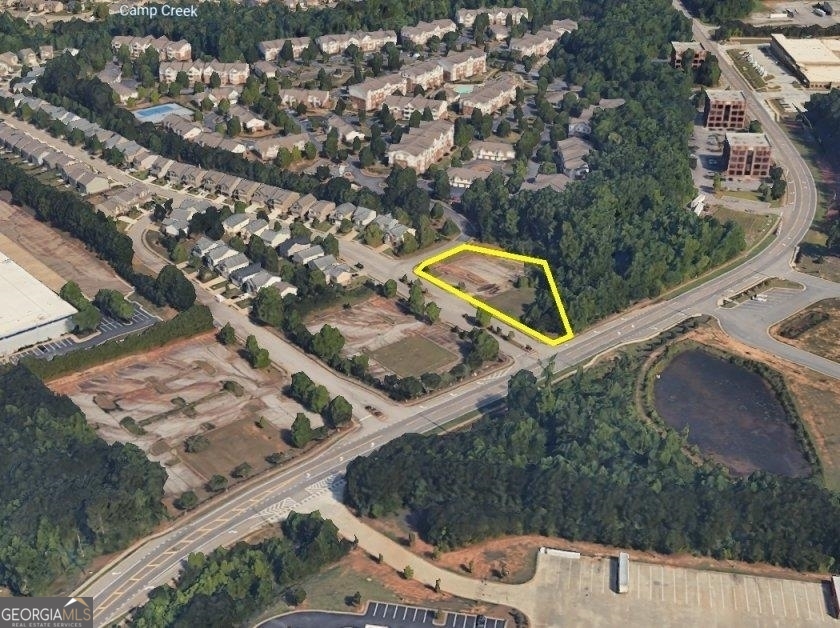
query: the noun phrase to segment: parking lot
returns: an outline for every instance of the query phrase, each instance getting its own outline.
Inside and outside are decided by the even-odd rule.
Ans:
[[[445,623],[435,622],[435,610],[407,605],[370,601],[364,615],[345,613],[328,613],[316,611],[308,611],[292,613],[268,621],[260,625],[260,628],[362,628],[366,626],[372,626],[388,628],[417,628],[433,626],[448,628],[506,628],[506,620],[486,616],[483,623],[479,623],[479,615],[447,612]]]
[[[578,625],[597,626],[614,625],[617,616],[627,625],[671,626],[696,625],[717,626],[811,626],[823,623],[835,623],[833,605],[829,601],[826,584],[676,567],[630,560],[629,592],[620,595],[615,592],[616,559],[583,557],[576,559],[554,556],[540,556],[539,585],[545,616],[535,618],[535,625],[544,626]]]
[[[130,322],[123,322],[104,316],[100,323],[98,334],[86,340],[77,343],[71,337],[66,337],[49,341],[27,349],[11,356],[10,360],[16,362],[24,357],[33,357],[41,359],[49,359],[57,355],[62,355],[72,351],[98,345],[113,338],[140,331],[159,321],[157,317],[145,311],[141,306],[134,304],[135,310]]]
[[[397,604],[377,602],[369,602],[365,617],[376,620],[377,625],[386,624],[391,628],[409,628],[433,625],[435,610]],[[482,628],[479,624],[478,615],[452,612],[448,612],[443,627],[448,628]],[[505,628],[505,619],[486,617],[484,625],[488,628]]]

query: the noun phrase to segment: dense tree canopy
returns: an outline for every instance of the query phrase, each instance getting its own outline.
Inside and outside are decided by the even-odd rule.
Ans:
[[[96,435],[77,406],[67,397],[53,394],[25,366],[4,369],[0,376],[0,524],[0,582],[19,595],[43,594],[51,582],[61,574],[83,568],[93,556],[122,549],[139,536],[146,534],[160,521],[165,511],[161,503],[166,472],[159,464],[150,462],[139,448],[131,444],[107,444]]]
[[[671,428],[652,425],[639,415],[633,392],[646,354],[628,351],[603,365],[577,373],[555,385],[547,386],[528,371],[518,372],[509,382],[506,411],[473,424],[470,430],[439,436],[407,435],[389,443],[370,456],[352,461],[347,470],[347,501],[362,513],[379,516],[407,506],[418,517],[420,532],[435,546],[453,547],[504,534],[536,533],[664,552],[696,552],[723,558],[768,562],[806,570],[827,570],[840,555],[840,505],[835,496],[812,479],[793,479],[758,473],[734,480],[721,468],[710,465],[696,466],[685,451],[685,440]]]
[[[511,250],[549,259],[574,326],[586,325],[637,300],[657,294],[732,257],[745,246],[741,230],[733,223],[723,225],[711,218],[699,219],[684,208],[695,192],[690,172],[688,138],[694,114],[690,101],[691,79],[664,64],[650,63],[651,58],[664,56],[669,41],[690,37],[687,21],[665,0],[632,0],[625,2],[605,2],[594,10],[597,20],[583,22],[579,29],[562,40],[563,46],[556,47],[545,73],[583,85],[583,93],[625,98],[623,107],[594,114],[592,139],[596,151],[589,155],[591,174],[584,180],[571,183],[560,193],[550,188],[508,196],[504,178],[496,173],[473,184],[463,197],[463,211],[476,223],[481,239],[498,242]],[[543,289],[525,315],[528,322],[549,331],[561,331],[550,292]]]

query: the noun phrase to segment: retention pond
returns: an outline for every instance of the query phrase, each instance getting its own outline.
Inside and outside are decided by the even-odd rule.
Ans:
[[[678,431],[688,427],[688,441],[696,446],[706,455],[726,466],[736,475],[746,475],[757,470],[793,477],[808,476],[810,469],[784,410],[770,387],[761,376],[745,368],[696,349],[682,352],[671,360],[654,384],[654,398],[656,410],[666,423]]]

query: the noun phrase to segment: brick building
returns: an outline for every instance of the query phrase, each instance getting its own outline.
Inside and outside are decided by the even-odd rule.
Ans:
[[[724,149],[725,175],[730,178],[761,178],[769,176],[769,171],[772,164],[772,151],[768,138],[762,133],[740,133],[728,132],[725,137]]]
[[[394,74],[371,78],[350,87],[348,92],[351,100],[358,110],[374,111],[379,109],[387,97],[397,92],[406,93],[406,78]]]
[[[677,42],[675,41],[671,43],[670,65],[677,69],[681,69],[683,56],[687,50],[692,50],[694,54],[691,65],[692,69],[698,69],[707,56],[708,52],[700,42]]]
[[[486,72],[486,54],[482,51],[477,49],[473,49],[462,52],[450,54],[438,60],[438,64],[442,67],[445,81],[457,81],[467,79]]]
[[[442,66],[436,61],[429,60],[404,66],[399,74],[407,80],[407,93],[413,93],[414,87],[418,85],[427,91],[441,86],[444,82],[444,71]]]
[[[710,129],[741,130],[747,126],[746,111],[746,98],[742,91],[724,90],[706,90],[706,100],[704,112],[704,125]]]

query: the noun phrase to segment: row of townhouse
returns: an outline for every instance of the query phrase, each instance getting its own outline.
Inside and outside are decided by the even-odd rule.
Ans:
[[[114,217],[125,215],[133,209],[137,208],[151,200],[153,195],[153,191],[151,187],[143,183],[138,182],[130,185],[124,188],[110,190],[102,201],[96,204],[96,208],[107,216]]]
[[[332,115],[327,120],[327,128],[328,132],[334,129],[337,131],[339,140],[350,145],[356,139],[365,140],[365,134],[337,115]]]
[[[400,74],[391,74],[370,78],[360,83],[350,86],[348,93],[351,101],[356,108],[368,111],[378,110],[387,97],[396,93],[405,94],[413,93],[414,86],[419,85],[425,89],[436,87],[447,81],[455,81],[464,80],[487,71],[486,54],[478,49],[473,49],[458,53],[454,53],[434,61],[414,65],[402,70]]]
[[[589,173],[589,166],[585,158],[593,148],[588,142],[578,137],[571,137],[557,142],[557,149],[562,162],[563,174],[573,179],[580,178]]]
[[[397,44],[397,37],[394,30],[380,30],[371,32],[357,31],[341,34],[325,35],[317,38],[316,41],[321,51],[326,54],[342,54],[350,45],[355,45],[364,53],[371,53],[379,50],[389,43]]]
[[[161,226],[164,233],[172,237],[184,237],[189,235],[189,225],[191,220],[195,215],[204,213],[214,205],[206,199],[185,198],[176,206],[174,206],[168,215],[162,222]]]
[[[201,92],[197,92],[191,97],[190,102],[200,108],[205,98],[215,107],[224,99],[228,101],[231,105],[236,104],[240,95],[240,90],[236,87],[229,85],[221,87],[208,89]]]
[[[352,222],[355,229],[360,232],[368,225],[373,223],[380,227],[386,242],[393,245],[401,244],[407,233],[415,235],[415,229],[404,226],[390,215],[379,215],[372,209],[362,206],[357,206],[351,203],[343,203],[336,207],[332,215],[332,221],[339,226],[344,220]]]
[[[192,255],[201,259],[206,266],[217,272],[248,293],[254,294],[265,288],[275,288],[282,297],[297,294],[297,288],[291,284],[282,281],[280,277],[263,269],[257,264],[252,263],[247,256],[219,240],[213,240],[203,236],[196,242],[191,251]]]
[[[210,61],[170,61],[162,62],[159,67],[159,82],[171,82],[175,81],[179,72],[184,72],[190,82],[201,82],[208,85],[214,73],[218,75],[222,84],[240,85],[245,83],[250,73],[249,65],[243,62],[223,63],[216,60]]]
[[[258,46],[260,53],[266,61],[273,61],[278,58],[287,41],[290,43],[292,55],[294,59],[298,59],[303,52],[309,47],[311,40],[309,37],[298,37],[294,38],[288,38],[264,41],[260,42]]]
[[[65,11],[66,7],[65,3],[58,0],[6,0],[0,4],[0,7],[8,9],[15,9],[22,10],[34,13],[59,13]]]
[[[460,98],[461,113],[469,116],[474,110],[478,110],[485,115],[492,114],[515,100],[518,82],[510,76],[504,76],[496,80],[487,83]]]
[[[420,173],[424,172],[434,163],[438,161],[454,147],[454,124],[444,120],[438,120],[432,122],[424,123],[403,136],[400,143],[392,146],[387,152],[388,164],[411,168]]]
[[[386,98],[383,104],[388,107],[390,111],[397,120],[408,120],[414,112],[418,111],[422,114],[427,107],[430,110],[433,120],[437,120],[443,116],[447,110],[447,103],[443,100],[436,100],[427,98],[420,96],[405,96],[391,95]]]
[[[131,58],[136,58],[150,48],[156,50],[161,61],[188,61],[192,59],[192,51],[191,44],[184,40],[173,41],[164,36],[156,38],[151,36],[138,37],[132,36],[114,36],[111,43],[112,49],[116,52],[125,46],[129,50]]]
[[[20,50],[16,53],[12,52],[5,52],[0,55],[0,75],[10,75],[19,73],[23,64],[30,67],[39,65],[54,58],[54,48],[50,45],[39,46],[37,52],[31,48],[25,48]]]
[[[447,171],[447,176],[451,186],[457,188],[469,188],[473,182],[480,179],[483,180],[489,177],[493,172],[489,170],[479,170],[474,168],[460,167],[450,167]]]
[[[400,32],[402,41],[408,41],[416,45],[421,46],[425,45],[430,38],[437,37],[441,39],[448,33],[455,32],[457,28],[454,22],[449,19],[442,19],[429,22],[420,21],[417,25],[403,27]]]
[[[94,172],[88,167],[65,155],[45,143],[22,132],[7,126],[0,126],[0,145],[4,149],[17,154],[28,162],[39,166],[43,166],[58,171],[64,180],[82,194],[96,194],[110,189],[110,180]]]
[[[526,8],[516,7],[507,8],[493,7],[487,7],[476,9],[459,9],[456,13],[456,19],[457,23],[468,28],[472,27],[477,17],[485,12],[488,16],[490,25],[502,24],[503,25],[507,23],[508,17],[512,20],[514,24],[518,24],[522,19],[529,19],[529,13]]]
[[[527,33],[522,38],[511,39],[509,45],[509,49],[514,56],[518,58],[522,58],[528,56],[533,56],[544,57],[556,44],[560,36],[557,32],[549,29],[543,29],[535,33]]]
[[[275,159],[282,148],[291,152],[294,148],[302,152],[310,140],[310,136],[304,133],[285,136],[275,136],[252,141],[248,147],[261,159],[267,161]]]
[[[200,123],[191,121],[174,114],[170,114],[160,123],[166,128],[184,139],[205,147],[217,149],[241,155],[247,153],[247,147],[244,143],[209,130]]]

